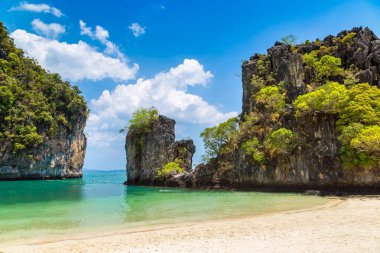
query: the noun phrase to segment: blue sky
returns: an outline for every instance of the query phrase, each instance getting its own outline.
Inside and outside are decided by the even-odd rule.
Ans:
[[[380,3],[376,1],[313,1],[255,1],[251,0],[225,1],[178,1],[174,0],[146,1],[111,0],[107,1],[72,0],[58,1],[30,1],[0,0],[0,18],[14,38],[17,45],[23,48],[32,57],[37,59],[41,65],[53,72],[57,72],[70,82],[79,86],[91,109],[91,115],[86,130],[89,139],[85,164],[85,169],[125,169],[124,137],[118,133],[119,129],[127,124],[132,112],[139,107],[156,106],[163,113],[177,120],[177,139],[190,137],[194,139],[197,147],[195,162],[199,164],[203,149],[199,134],[204,128],[218,123],[240,112],[242,91],[240,76],[242,59],[247,59],[256,52],[263,53],[284,35],[293,34],[301,41],[324,37],[355,26],[368,26],[380,35]]]

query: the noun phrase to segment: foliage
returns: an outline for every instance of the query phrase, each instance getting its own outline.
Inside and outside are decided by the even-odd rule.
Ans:
[[[254,161],[258,163],[263,163],[265,160],[265,155],[263,151],[261,149],[263,148],[260,142],[257,137],[253,137],[253,138],[244,142],[241,147],[245,155],[249,157]]]
[[[265,109],[269,110],[271,112],[280,112],[284,109],[285,105],[285,93],[281,93],[279,87],[275,86],[268,86],[263,88],[262,88],[255,97],[257,103],[265,107]]]
[[[315,63],[315,68],[317,72],[317,78],[318,76],[320,80],[330,79],[329,78],[342,74],[343,70],[341,67],[341,59],[330,55],[324,55],[320,60]]]
[[[318,52],[322,50],[323,52],[323,48],[321,46],[321,50],[315,50],[302,56],[303,62],[310,68],[311,68],[315,75],[316,81],[321,82],[328,81],[326,80],[331,80],[331,78],[335,77],[344,73],[343,69],[341,68],[342,62],[341,64],[341,59],[327,54],[323,56],[322,57],[322,58],[318,60]]]
[[[213,127],[207,128],[200,135],[202,138],[205,146],[206,152],[205,156],[203,158],[206,162],[213,158],[217,157],[222,147],[228,143],[238,132],[238,121],[236,117],[230,119],[225,122],[221,123],[218,125]]]
[[[356,33],[355,32],[351,32],[349,33],[343,38],[342,38],[341,42],[344,43],[351,41],[352,41],[352,40],[356,35]]]
[[[307,66],[312,67],[314,68],[317,61],[318,61],[317,56],[318,51],[316,50],[313,51],[309,53],[303,54],[302,57],[303,61]]]
[[[362,83],[354,86],[347,92],[349,99],[348,103],[346,103],[341,112],[340,117],[337,123],[339,127],[345,126],[349,125],[353,123],[360,123],[364,125],[380,125],[380,89],[375,86],[372,86],[366,83]]]
[[[296,146],[296,136],[294,132],[285,128],[281,128],[277,130],[270,133],[264,144],[266,149],[270,151],[269,152],[272,156],[276,154],[286,154],[292,151],[293,151]]]
[[[355,72],[354,72],[350,69],[348,70],[346,70],[344,76],[345,74],[344,85],[348,88],[350,88],[359,83],[359,81],[357,77],[355,76]]]
[[[149,132],[151,128],[153,121],[154,121],[158,119],[158,110],[152,107],[148,109],[144,108],[139,109],[132,114],[132,118],[129,121],[129,125],[127,128],[137,135],[141,135]]]
[[[266,74],[267,70],[267,66],[266,66],[264,61],[261,59],[260,58],[257,62],[256,66],[257,70],[257,72],[260,76],[264,76]]]
[[[348,91],[345,86],[340,84],[336,82],[330,82],[325,85],[319,87],[314,91],[300,96],[295,100],[293,104],[296,111],[296,116],[299,116],[304,113],[314,113],[318,112],[331,113],[339,113],[346,104],[349,99]]]
[[[367,167],[376,164],[376,161],[372,158],[371,158],[369,154],[364,151],[359,151],[357,145],[362,145],[365,143],[361,143],[361,134],[365,128],[362,124],[358,123],[353,123],[344,128],[341,134],[338,139],[342,144],[340,151],[344,167],[348,168],[360,166],[361,167]],[[369,143],[367,141],[367,149]],[[365,132],[364,135],[368,135]]]
[[[266,82],[265,81],[262,77],[259,76],[254,74],[251,79],[251,85],[253,92],[257,92],[258,91],[265,86]]]
[[[291,50],[302,55],[306,86],[305,94],[300,95],[291,103],[287,105],[286,92],[290,90],[284,81],[276,78],[278,71],[270,62],[270,56],[260,55],[255,55],[256,63],[251,70],[253,73],[251,81],[251,97],[252,105],[249,112],[243,117],[232,137],[215,145],[207,144],[214,149],[210,157],[218,157],[226,150],[234,150],[239,146],[250,161],[266,167],[274,157],[290,155],[298,145],[297,133],[282,127],[284,123],[292,122],[294,116],[298,118],[306,116],[313,116],[309,119],[319,119],[320,115],[332,115],[329,119],[336,120],[336,128],[340,145],[340,157],[345,168],[372,168],[380,165],[380,88],[366,83],[359,83],[357,75],[360,69],[348,59],[335,57],[342,55],[341,49],[350,48],[356,37],[356,33],[352,32],[340,37],[332,37],[325,41],[305,42],[312,45],[308,47],[295,46],[296,38],[292,36],[283,37],[283,43],[289,45]],[[225,161],[222,154],[222,159],[218,160],[219,165]],[[316,50],[306,53],[311,47]]]
[[[21,150],[35,147],[42,143],[45,137],[51,137],[63,130],[72,131],[73,126],[77,120],[83,121],[87,118],[88,112],[86,103],[77,86],[71,86],[68,82],[64,82],[59,75],[49,73],[43,69],[33,60],[25,57],[23,51],[15,47],[14,43],[1,23],[0,24],[0,143],[1,151],[10,150],[15,153]]]
[[[295,46],[297,42],[297,37],[291,34],[288,35],[281,38],[282,43],[288,45]]]
[[[357,150],[358,153],[364,153],[370,157],[377,161],[380,161],[380,126],[376,125],[372,126],[370,126],[362,129],[360,132],[351,142],[352,147]]]
[[[175,161],[167,163],[159,170],[157,170],[156,175],[156,177],[160,179],[164,179],[169,175],[174,173],[176,174],[183,173],[184,171],[184,170],[181,166],[182,163],[183,165],[183,161],[179,159],[176,159]]]
[[[338,115],[337,125],[338,129],[341,133],[339,139],[342,144],[341,153],[343,162],[346,167],[359,166],[369,166],[380,160],[380,156],[376,153],[378,148],[376,143],[378,136],[375,132],[379,130],[380,120],[380,89],[375,86],[372,86],[366,83],[358,84],[348,89],[345,86],[335,82],[331,82],[318,88],[314,91],[298,97],[294,103],[297,117],[305,113],[316,113],[320,112]]]

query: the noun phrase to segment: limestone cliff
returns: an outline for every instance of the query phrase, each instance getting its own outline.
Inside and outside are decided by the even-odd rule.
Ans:
[[[342,129],[337,128],[341,115],[330,108],[296,116],[296,109],[293,103],[300,96],[316,90],[327,82],[336,82],[349,89],[360,83],[368,83],[373,86],[380,87],[380,41],[369,28],[355,28],[349,31],[344,31],[335,36],[329,36],[324,39],[297,45],[292,45],[277,42],[265,55],[256,54],[242,64],[243,95],[240,131],[235,140],[236,146],[228,153],[220,154],[209,164],[196,167],[195,185],[217,187],[243,187],[252,188],[263,187],[273,189],[281,188],[294,189],[320,188],[325,189],[358,189],[363,188],[380,189],[380,168],[378,160],[362,167],[356,160],[349,167],[344,165],[343,158],[344,147],[339,138],[342,134]],[[271,133],[281,128],[297,136],[295,148],[282,152],[265,149]],[[284,108],[279,111],[270,110],[268,105],[264,104],[260,91],[264,88],[276,86],[278,91],[284,91],[285,101]],[[313,57],[313,61],[320,61],[318,67],[323,64],[321,59],[326,55],[333,57],[339,67],[337,73],[330,74],[332,68],[328,67],[323,70],[329,72],[329,75],[322,76],[322,70],[318,73],[307,64],[305,55]],[[251,144],[250,155],[243,149],[244,143]],[[365,110],[371,110],[378,114],[380,108],[375,106]],[[263,156],[251,158],[254,152]],[[361,119],[354,123],[366,124]],[[247,142],[253,138],[256,142]],[[364,154],[358,152],[359,156]]]
[[[195,151],[195,147],[192,140],[187,140],[175,141],[175,132],[174,128],[176,122],[172,119],[159,115],[158,118],[152,121],[148,131],[142,135],[137,133],[130,129],[127,134],[125,147],[127,159],[127,184],[132,185],[148,185],[169,184],[157,179],[157,171],[163,168],[165,165],[178,159],[182,161],[181,165],[185,171],[184,173],[189,172],[192,167],[192,157]],[[166,180],[173,180],[174,174]]]
[[[84,133],[85,122],[86,118],[82,118],[76,122],[72,131],[62,128],[56,136],[44,138],[43,143],[34,148],[21,151],[15,154],[8,152],[3,153],[0,159],[0,180],[36,179],[74,178],[82,177],[82,169],[84,161],[86,148],[86,137]]]
[[[35,61],[26,57],[21,49],[16,48],[12,40],[8,35],[7,31],[0,21],[0,180],[37,179],[81,177],[86,147],[86,139],[84,132],[88,111],[86,103],[77,86],[72,86],[67,82],[62,81],[59,75],[49,73],[38,65]]]

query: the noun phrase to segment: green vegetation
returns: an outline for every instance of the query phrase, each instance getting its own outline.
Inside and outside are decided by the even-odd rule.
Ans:
[[[282,43],[287,45],[294,46],[296,45],[297,41],[297,37],[291,34],[288,35],[281,38]]]
[[[379,168],[380,164],[380,90],[377,86],[366,83],[360,83],[359,79],[368,78],[362,72],[364,65],[355,63],[350,55],[355,51],[361,51],[353,46],[358,33],[350,32],[338,37],[328,37],[322,41],[317,39],[313,42],[307,41],[302,45],[295,45],[296,39],[292,34],[281,39],[284,44],[292,47],[281,47],[288,55],[292,52],[301,54],[303,62],[303,80],[306,84],[296,92],[284,72],[294,76],[293,70],[287,69],[282,65],[279,55],[267,55],[257,54],[249,60],[252,67],[247,73],[251,76],[250,91],[249,103],[239,121],[230,125],[226,122],[218,126],[206,129],[202,134],[206,148],[206,162],[212,158],[217,158],[218,169],[222,168],[224,163],[233,168],[236,164],[237,157],[242,153],[253,168],[265,168],[270,167],[275,159],[285,162],[288,157],[300,147],[310,145],[309,143],[299,143],[312,136],[304,136],[309,132],[296,126],[298,124],[306,124],[310,121],[311,126],[321,120],[334,121],[340,144],[340,157],[345,168]],[[299,97],[292,101],[295,91]],[[279,76],[286,77],[279,80]]]
[[[284,109],[285,105],[285,93],[280,93],[280,91],[279,87],[275,86],[269,86],[261,88],[257,95],[255,97],[257,103],[265,107],[265,109],[271,112],[280,112]]]
[[[201,136],[204,142],[206,153],[202,159],[206,162],[213,158],[216,158],[221,151],[222,148],[226,146],[237,133],[238,131],[238,122],[237,118],[232,118],[218,125],[213,127],[207,128],[202,132],[200,136]]]
[[[254,74],[252,77],[251,82],[251,84],[253,91],[258,91],[265,86],[266,82],[263,78],[259,76]]]
[[[296,101],[293,103],[298,117],[305,113],[309,113],[313,114],[322,112],[325,113],[338,115],[337,127],[341,134],[339,138],[342,144],[341,152],[343,162],[346,167],[360,166],[367,167],[380,162],[380,156],[377,154],[378,150],[377,142],[380,134],[379,130],[380,120],[380,89],[365,83],[355,85],[348,89],[342,84],[331,82],[318,88],[314,91],[298,97]]]
[[[13,40],[9,37],[6,30],[0,22],[0,141],[1,151],[10,150],[14,153],[27,149],[35,147],[42,143],[45,137],[53,137],[65,128],[70,132],[78,120],[84,122],[88,115],[88,111],[86,103],[84,99],[80,94],[78,87],[72,86],[67,82],[62,81],[59,75],[49,73],[43,69],[32,59],[26,58],[23,51],[15,47]]]
[[[302,58],[306,66],[311,70],[315,77],[316,82],[322,83],[328,80],[332,80],[333,78],[344,74],[344,70],[341,68],[342,64],[341,59],[330,55],[325,55],[318,59],[318,53],[322,52],[320,50],[316,51],[313,51],[309,53],[302,56]]]
[[[144,140],[143,136],[150,132],[153,122],[158,119],[158,110],[152,107],[148,109],[142,108],[137,110],[132,114],[132,118],[129,121],[129,125],[123,129],[120,130],[120,133],[125,133],[128,129],[128,134],[133,138],[137,141],[135,141],[137,153],[136,154],[139,160],[141,156],[144,144]]]
[[[281,128],[279,129],[274,131],[270,133],[264,144],[270,155],[271,156],[281,154],[285,155],[291,153],[297,145],[296,140],[296,136],[294,132],[285,128]]]
[[[245,155],[249,157],[254,161],[258,163],[261,163],[265,161],[265,155],[263,151],[261,150],[263,147],[257,137],[253,137],[253,138],[244,142],[243,142],[241,147]]]
[[[296,111],[296,115],[299,116],[305,113],[339,113],[346,104],[349,98],[346,87],[336,82],[330,82],[318,88],[314,91],[300,96],[295,100],[293,104]]]
[[[177,174],[182,173],[184,172],[184,168],[182,167],[183,161],[179,159],[176,159],[175,161],[167,163],[159,170],[157,170],[156,175],[157,178],[162,180],[166,179],[169,175],[174,173]]]
[[[291,153],[297,145],[296,138],[296,134],[292,131],[285,128],[281,128],[265,134],[265,139],[263,143],[256,137],[247,140],[242,143],[241,147],[245,155],[250,158],[255,162],[259,164],[265,162],[266,157],[273,157],[281,155],[287,155]]]
[[[340,118],[337,123],[339,127],[343,127],[349,125],[353,123],[360,123],[364,125],[380,125],[380,89],[375,86],[372,86],[366,83],[361,83],[363,84],[358,84],[349,89],[347,92],[349,99],[342,110],[341,109]]]
[[[144,108],[139,109],[133,113],[132,117],[129,121],[129,125],[126,129],[122,129],[121,132],[123,132],[127,129],[131,130],[134,134],[140,135],[148,133],[150,131],[153,121],[157,120],[158,118],[158,110],[152,107],[148,109]]]
[[[343,73],[343,69],[341,67],[341,59],[330,55],[324,55],[320,60],[315,62],[315,68],[317,72],[317,77],[321,80],[327,80],[332,77],[337,76]]]
[[[380,126],[376,125],[374,126],[370,126],[363,129],[360,132],[351,142],[352,147],[358,151],[360,155],[360,153],[364,153],[373,159],[373,160],[380,161]]]
[[[356,33],[355,32],[351,32],[347,34],[341,41],[342,43],[346,43],[352,41],[354,37],[355,38],[356,37]]]

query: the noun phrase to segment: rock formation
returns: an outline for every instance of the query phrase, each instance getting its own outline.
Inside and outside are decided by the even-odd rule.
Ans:
[[[126,139],[126,145],[125,145],[127,160],[127,184],[132,185],[157,185],[161,184],[170,185],[179,185],[183,184],[180,178],[185,177],[192,167],[192,158],[195,151],[195,147],[192,140],[187,140],[175,141],[175,132],[174,128],[176,122],[172,119],[159,115],[157,119],[152,121],[149,131],[143,135],[139,135],[129,129]],[[181,160],[182,166],[185,171],[179,175],[169,175],[165,182],[163,182],[157,178],[157,171],[163,168],[168,163],[175,161],[177,159]]]
[[[174,142],[174,121],[161,115],[152,125],[151,131],[140,139],[136,138],[132,133],[128,133],[126,146],[127,156],[128,184],[162,184],[170,186],[205,188],[256,188],[272,190],[302,190],[313,189],[333,191],[338,190],[357,192],[380,191],[380,148],[376,145],[380,131],[380,56],[380,40],[367,28],[355,28],[349,31],[343,31],[336,36],[328,36],[323,40],[296,45],[276,42],[266,55],[254,55],[242,65],[243,96],[242,111],[238,121],[239,129],[229,128],[229,137],[220,148],[215,157],[211,157],[208,163],[199,165],[191,172],[191,160],[195,149],[191,141]],[[174,173],[164,182],[156,180],[157,171],[166,163],[173,161],[178,157],[184,161],[186,169],[183,173]],[[368,142],[361,142],[364,138],[358,138],[364,133]],[[346,108],[354,105],[352,112]],[[362,116],[369,112],[368,116]]]
[[[62,81],[59,75],[49,73],[38,65],[35,61],[24,56],[24,51],[15,47],[13,40],[9,38],[6,28],[0,23],[0,180],[38,179],[69,178],[81,177],[86,147],[86,139],[84,132],[88,111],[85,100],[80,94],[78,87],[71,86],[68,82]]]
[[[84,134],[84,130],[86,118],[82,118],[76,122],[72,131],[62,128],[58,135],[51,138],[46,138],[42,144],[34,148],[22,151],[15,154],[8,152],[3,153],[0,159],[0,180],[38,179],[79,178],[77,177],[82,177],[82,169],[84,161],[86,148],[86,137]]]
[[[199,166],[195,170],[195,186],[282,189],[288,189],[292,190],[316,188],[323,189],[380,189],[380,167],[378,163],[366,167],[357,165],[348,168],[343,165],[341,152],[342,144],[338,138],[342,131],[337,128],[338,113],[318,112],[296,117],[293,102],[301,95],[308,93],[308,89],[315,90],[326,81],[317,85],[315,75],[303,60],[304,54],[316,53],[318,60],[326,54],[341,59],[341,67],[346,72],[329,78],[330,81],[335,81],[350,86],[348,79],[358,83],[367,82],[372,85],[380,88],[380,41],[369,28],[355,28],[349,31],[343,31],[336,36],[328,36],[323,41],[309,42],[299,45],[290,45],[277,42],[272,48],[268,49],[268,55],[255,55],[242,64],[243,95],[240,127],[248,122],[247,118],[253,111],[259,119],[255,119],[257,123],[252,123],[251,133],[237,137],[238,147],[228,154],[220,154],[215,160],[208,164]],[[265,161],[256,162],[246,155],[242,148],[242,144],[245,138],[256,136],[263,146],[267,137],[263,136],[262,132],[275,130],[281,127],[288,129],[297,136],[297,147],[283,155],[279,154],[265,153],[266,157]],[[275,85],[285,90],[286,98],[286,104],[284,110],[279,115],[269,114],[257,100],[260,85],[267,86]],[[278,117],[271,121],[268,118],[273,116]],[[258,134],[255,129],[260,129]]]

